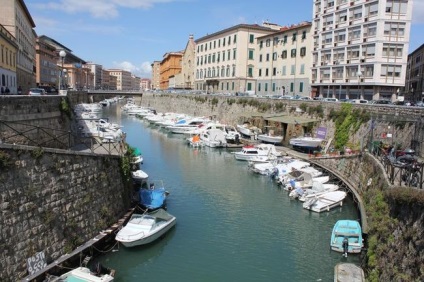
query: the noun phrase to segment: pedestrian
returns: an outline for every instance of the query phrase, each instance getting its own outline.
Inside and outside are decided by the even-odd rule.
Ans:
[[[6,85],[5,94],[9,94],[10,92],[10,90]]]
[[[18,95],[21,95],[22,93],[22,89],[20,85],[18,88]]]
[[[1,86],[0,93],[1,94],[5,93],[4,92],[3,86]]]

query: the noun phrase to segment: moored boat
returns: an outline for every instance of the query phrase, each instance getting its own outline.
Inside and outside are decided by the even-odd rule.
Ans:
[[[347,257],[347,253],[360,253],[363,247],[362,230],[359,222],[355,220],[338,220],[335,224],[332,231],[330,244],[331,250],[342,253]]]
[[[294,149],[298,149],[304,151],[311,151],[316,149],[320,147],[324,139],[307,136],[302,136],[304,137],[299,137],[290,139],[289,143],[293,146]]]
[[[133,214],[128,222],[117,234],[115,238],[118,242],[122,243],[124,246],[129,247],[148,244],[156,240],[162,236],[176,224],[176,217],[168,213],[164,209],[159,209],[150,213],[138,214]]]
[[[73,281],[94,282],[107,282],[114,281],[114,271],[110,271],[110,273],[102,273],[101,270],[105,268],[98,264],[96,268],[92,271],[86,267],[79,267],[69,271],[59,277],[50,277],[48,281],[54,282],[69,281]]]
[[[318,212],[328,211],[333,208],[337,206],[342,206],[344,198],[347,196],[347,193],[343,191],[335,191],[331,192],[328,192],[318,196],[309,199],[303,203],[303,208],[320,213]]]
[[[155,187],[154,183],[150,183],[150,186],[147,188],[144,187],[139,190],[139,205],[142,209],[146,210],[151,211],[161,208],[166,210],[166,201],[169,194],[162,185],[159,187]]]

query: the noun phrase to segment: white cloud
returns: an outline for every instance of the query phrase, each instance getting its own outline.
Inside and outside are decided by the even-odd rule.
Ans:
[[[166,3],[171,2],[176,0],[84,0],[86,1],[78,0],[60,0],[60,1],[34,5],[35,6],[40,9],[60,10],[70,14],[83,13],[89,13],[92,17],[97,18],[114,18],[118,17],[119,13],[119,8],[138,8],[147,9],[151,8],[154,4],[161,3]]]
[[[413,4],[412,23],[419,24],[423,24],[424,22],[424,1],[420,0],[415,0],[413,3]]]
[[[150,76],[151,74],[151,63],[149,62],[144,62],[138,67],[132,63],[127,61],[122,61],[124,62],[113,62],[114,69],[115,68],[121,69],[127,71],[128,71],[137,76],[142,77]]]

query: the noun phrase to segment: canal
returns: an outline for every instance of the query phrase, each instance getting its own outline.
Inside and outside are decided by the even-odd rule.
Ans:
[[[127,135],[127,143],[142,150],[144,161],[141,168],[149,174],[150,180],[162,180],[170,194],[168,201],[168,212],[177,217],[177,225],[163,238],[150,245],[129,248],[119,245],[112,251],[99,258],[103,265],[116,269],[115,281],[234,281],[333,281],[334,267],[338,262],[351,262],[359,264],[359,255],[350,255],[344,259],[340,253],[331,252],[329,246],[332,227],[338,219],[360,219],[357,210],[351,198],[345,199],[343,206],[320,214],[303,209],[300,202],[289,199],[287,192],[279,188],[269,177],[257,175],[248,170],[246,162],[236,160],[231,152],[224,149],[194,148],[187,146],[181,135],[175,135],[151,126],[143,120],[121,114],[119,104],[104,109],[103,116],[122,125]]]

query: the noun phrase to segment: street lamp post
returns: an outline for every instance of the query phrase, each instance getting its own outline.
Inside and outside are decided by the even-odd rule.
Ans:
[[[362,75],[362,73],[359,69],[358,76],[358,99],[361,99],[361,96],[360,83]]]
[[[59,91],[58,89],[59,95],[62,88],[62,83],[63,67],[65,56],[66,56],[66,52],[62,50],[59,53],[59,55],[61,59],[61,66],[59,78]]]

